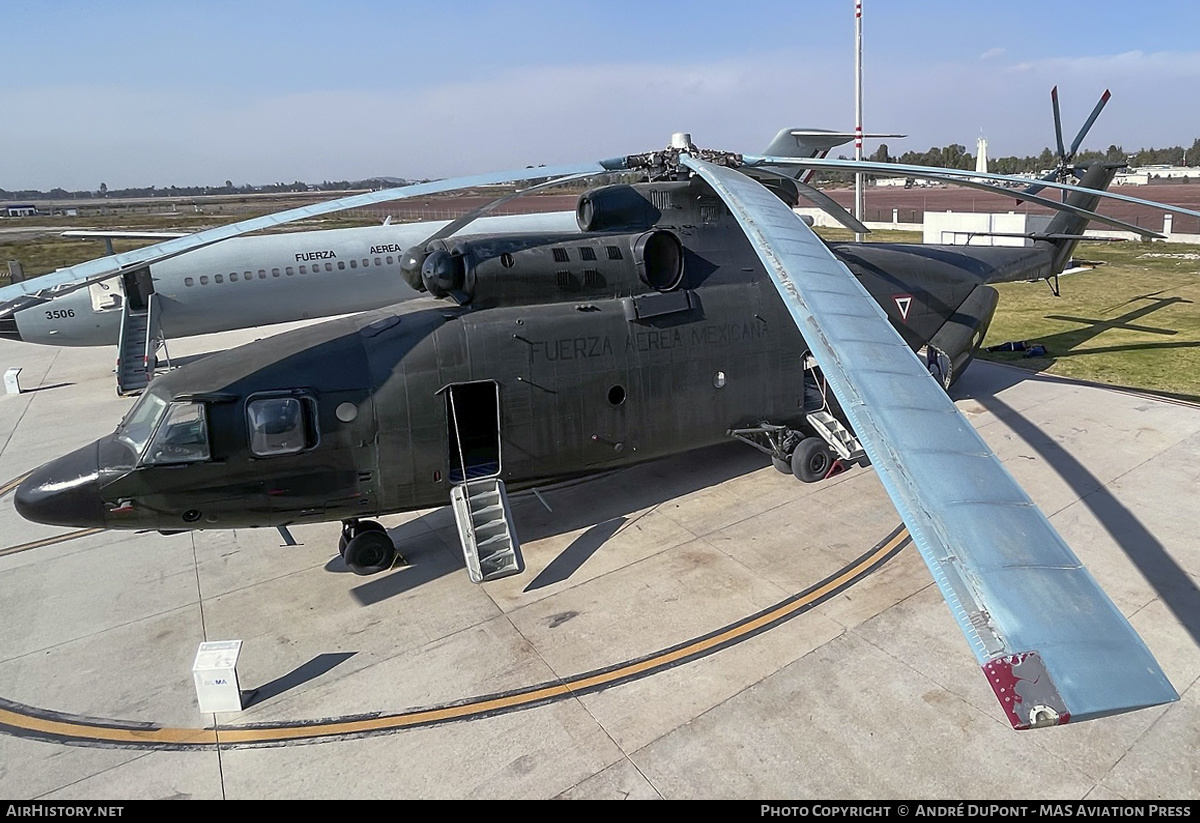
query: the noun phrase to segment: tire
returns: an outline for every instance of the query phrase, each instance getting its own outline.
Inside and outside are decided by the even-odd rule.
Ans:
[[[356,521],[343,524],[343,528],[339,540],[339,553],[344,557],[347,544],[349,540],[365,531],[387,531],[379,522],[368,520]]]
[[[821,438],[811,437],[803,440],[798,444],[792,455],[791,462],[791,471],[801,482],[812,483],[824,479],[832,467],[834,459],[833,455],[827,445]]]
[[[790,475],[792,472],[791,464],[788,459],[775,456],[771,456],[772,464],[776,470],[781,473]]]
[[[395,546],[385,530],[367,529],[359,533],[348,541],[343,556],[347,567],[356,574],[363,576],[375,574],[390,569],[395,560],[396,554]]]

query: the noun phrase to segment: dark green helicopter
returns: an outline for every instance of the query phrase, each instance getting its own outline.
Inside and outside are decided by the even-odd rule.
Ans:
[[[1144,644],[944,393],[978,351],[998,301],[995,282],[1052,278],[1063,269],[1090,219],[1134,229],[1093,212],[1116,167],[1094,164],[1076,186],[1043,181],[1072,194],[1056,206],[1062,212],[1026,248],[824,243],[791,211],[799,197],[817,197],[793,172],[835,162],[768,154],[758,158],[697,149],[684,134],[665,150],[560,172],[641,171],[645,181],[595,187],[579,197],[575,233],[449,237],[448,229],[407,252],[406,277],[429,298],[305,328],[207,357],[156,379],[113,434],[37,469],[16,491],[16,507],[28,520],[65,525],[172,531],[343,522],[341,552],[349,569],[364,575],[391,568],[396,550],[376,515],[452,504],[469,573],[477,583],[524,570],[506,494],[739,438],[754,445],[803,481],[816,482],[854,463],[874,465],[1016,728],[1050,725],[1178,699]],[[902,169],[943,179],[958,172]]]

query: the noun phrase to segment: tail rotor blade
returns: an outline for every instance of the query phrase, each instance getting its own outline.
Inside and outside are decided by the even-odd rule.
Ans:
[[[1061,126],[1061,120],[1057,86],[1053,86],[1051,93],[1054,121],[1057,144],[1058,154],[1061,163],[1066,164],[1066,154],[1063,141]]]
[[[1069,157],[1073,158],[1080,146],[1087,133],[1090,129],[1107,103],[1112,94],[1107,89],[1103,94],[1089,117],[1084,124],[1071,146]]]

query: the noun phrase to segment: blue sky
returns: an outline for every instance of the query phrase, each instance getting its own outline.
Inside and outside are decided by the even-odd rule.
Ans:
[[[753,153],[783,126],[853,129],[853,0],[793,0],[789,2],[507,2],[185,2],[4,0],[4,71],[0,81],[0,188],[109,188],[359,178],[373,175],[442,176],[611,156],[661,147],[673,131],[690,131],[698,144]],[[1104,0],[1017,0],[987,4],[933,0],[865,0],[865,127],[869,130],[907,133],[909,139],[887,141],[893,152],[958,142],[972,150],[982,132],[993,156],[1036,153],[1054,141],[1049,89],[1059,84],[1067,142],[1106,87],[1114,97],[1084,145],[1090,148],[1188,145],[1200,135],[1200,2],[1177,0],[1140,4]]]

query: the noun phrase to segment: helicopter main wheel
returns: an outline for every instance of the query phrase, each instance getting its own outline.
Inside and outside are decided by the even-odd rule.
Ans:
[[[349,540],[343,553],[343,557],[347,567],[356,574],[363,576],[375,574],[387,570],[395,563],[396,549],[391,539],[384,530],[367,529],[361,532]]]
[[[352,521],[344,521],[343,528],[339,540],[339,553],[344,556],[348,543],[355,537],[367,531],[373,531],[386,532],[385,527],[376,521],[366,520],[356,520]]]
[[[791,472],[800,480],[807,483],[812,483],[824,479],[832,467],[834,458],[828,446],[821,438],[810,437],[801,441],[794,450],[791,459]]]
[[[781,473],[789,475],[793,473],[790,460],[786,457],[781,457],[772,455],[771,460],[775,469]]]

